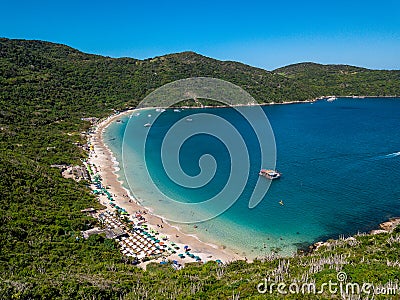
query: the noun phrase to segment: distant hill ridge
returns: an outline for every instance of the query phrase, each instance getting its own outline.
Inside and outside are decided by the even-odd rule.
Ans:
[[[269,71],[232,61],[221,61],[188,51],[160,56],[143,60],[131,58],[113,58],[84,53],[65,45],[39,41],[16,40],[0,38],[0,83],[5,85],[6,93],[14,88],[29,85],[31,90],[31,101],[48,99],[52,95],[52,101],[71,99],[73,93],[75,100],[69,103],[76,112],[83,103],[92,105],[93,111],[130,106],[135,106],[143,97],[156,88],[166,83],[179,79],[197,76],[215,77],[229,81],[242,87],[247,91],[260,103],[308,100],[327,95],[338,95],[345,96],[358,95],[373,96],[400,95],[400,71],[371,70],[345,65],[323,65],[312,63],[300,63]],[[40,93],[44,90],[50,90],[52,92]],[[41,100],[39,106],[44,105]]]

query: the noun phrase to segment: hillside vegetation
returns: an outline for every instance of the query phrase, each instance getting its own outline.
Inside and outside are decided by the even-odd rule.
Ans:
[[[82,214],[80,209],[99,206],[83,181],[79,183],[62,178],[58,169],[50,168],[50,164],[78,164],[87,154],[74,144],[86,142],[80,133],[88,129],[90,124],[80,119],[84,117],[103,117],[118,109],[135,106],[146,95],[159,86],[178,79],[196,76],[208,76],[227,80],[244,88],[261,103],[311,99],[325,95],[400,95],[400,71],[376,71],[346,66],[325,66],[314,64],[302,64],[285,67],[271,72],[234,62],[222,62],[190,52],[167,55],[145,60],[126,58],[117,59],[82,53],[67,46],[38,41],[0,39],[0,299],[122,299],[203,299],[259,297],[257,286],[266,276],[289,283],[296,279],[320,284],[330,279],[334,280],[338,271],[344,270],[352,280],[385,283],[389,280],[398,280],[400,275],[399,261],[400,237],[397,232],[375,236],[360,236],[353,240],[340,240],[310,256],[302,256],[286,259],[270,259],[253,263],[237,262],[222,267],[212,263],[190,266],[178,272],[167,266],[152,266],[145,272],[131,265],[129,260],[122,257],[113,241],[96,235],[86,240],[78,239],[80,231],[93,226],[95,220]],[[300,299],[300,295],[292,295],[291,299]],[[312,299],[318,296],[308,295],[303,298]],[[268,297],[280,297],[276,293]]]
[[[399,89],[400,71],[372,70],[346,65],[323,65],[312,63],[301,63],[277,69],[274,72],[301,82],[305,86],[319,95],[358,96],[378,96],[399,95]]]

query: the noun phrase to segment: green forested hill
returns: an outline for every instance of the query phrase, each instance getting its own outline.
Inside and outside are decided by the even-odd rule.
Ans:
[[[195,76],[208,76],[224,79],[241,86],[261,102],[278,102],[311,99],[325,95],[400,95],[400,79],[398,71],[375,71],[347,66],[325,66],[314,64],[293,65],[270,72],[235,62],[222,62],[190,52],[167,55],[145,60],[126,58],[116,59],[83,53],[66,46],[46,42],[0,39],[0,299],[90,299],[146,299],[233,298],[240,294],[241,298],[257,296],[257,284],[267,275],[282,274],[284,281],[289,282],[295,278],[309,278],[318,282],[335,278],[337,270],[343,269],[356,280],[371,280],[383,282],[399,279],[398,255],[400,237],[396,234],[358,237],[356,242],[340,242],[333,247],[308,257],[289,259],[290,270],[277,260],[251,264],[240,262],[223,267],[210,263],[203,266],[190,266],[178,272],[166,267],[152,267],[147,273],[139,270],[122,257],[112,241],[97,236],[85,241],[75,239],[80,232],[96,221],[81,214],[80,209],[99,206],[84,184],[62,178],[58,169],[50,168],[51,164],[77,164],[86,154],[73,144],[77,141],[85,142],[79,133],[90,126],[80,118],[94,116],[101,117],[110,114],[112,110],[136,105],[143,97],[156,88],[174,80]],[[292,299],[300,298],[296,294]]]
[[[274,72],[295,80],[300,82],[319,95],[360,96],[364,95],[369,96],[379,96],[400,95],[399,91],[400,71],[375,70],[371,70],[363,68],[346,65],[323,65],[312,63],[301,63],[288,66],[274,70]]]
[[[260,102],[268,102],[273,101],[280,102],[292,100],[313,98],[315,95],[292,79],[242,64],[233,62],[222,62],[190,52],[168,55],[145,60],[138,60],[127,58],[115,59],[93,55],[84,54],[66,46],[43,42],[0,39],[0,75],[2,87],[2,101],[1,106],[12,108],[8,100],[18,92],[18,100],[24,109],[34,109],[39,112],[46,109],[65,111],[70,111],[83,115],[92,115],[102,113],[108,109],[117,108],[136,105],[144,96],[154,89],[166,83],[179,79],[197,76],[205,76],[225,79],[241,86],[247,90]]]
[[[338,65],[299,64],[286,67],[270,72],[235,62],[220,61],[189,52],[174,54],[143,60],[124,58],[116,59],[83,53],[66,46],[46,42],[0,39],[0,63],[1,105],[10,113],[14,107],[25,110],[34,109],[42,122],[45,110],[49,110],[47,115],[55,111],[61,112],[70,111],[77,115],[92,115],[102,113],[110,109],[136,105],[147,94],[154,89],[166,83],[179,79],[197,76],[214,77],[230,81],[244,88],[260,102],[279,102],[311,99],[326,95],[400,95],[400,71],[377,71]]]

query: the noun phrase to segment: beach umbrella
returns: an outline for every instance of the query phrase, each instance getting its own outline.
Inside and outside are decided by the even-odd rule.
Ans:
[[[184,249],[190,248],[186,245],[185,244]]]
[[[218,259],[216,260],[215,260],[218,264],[222,264],[222,261]]]
[[[182,254],[178,254],[179,257],[184,258],[184,255]]]

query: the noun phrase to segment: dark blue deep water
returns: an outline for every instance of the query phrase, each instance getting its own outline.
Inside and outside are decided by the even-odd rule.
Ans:
[[[145,165],[135,153],[139,153],[137,141],[144,138],[143,132],[150,130],[146,146],[146,165],[155,183],[169,196],[183,202],[203,201],[219,191],[227,181],[230,161],[228,152],[224,144],[214,137],[202,134],[190,138],[182,146],[179,158],[182,169],[189,175],[196,175],[199,171],[198,158],[204,154],[211,154],[219,165],[214,177],[204,189],[190,189],[181,187],[170,180],[163,169],[159,152],[161,143],[166,132],[178,120],[200,112],[215,114],[233,123],[246,141],[250,156],[251,172],[245,189],[238,201],[227,211],[215,219],[198,224],[197,230],[191,225],[180,226],[186,231],[197,234],[202,240],[225,245],[242,254],[253,257],[262,255],[272,250],[276,250],[283,254],[291,254],[298,248],[319,240],[371,230],[390,217],[400,216],[400,99],[391,98],[359,99],[341,98],[333,102],[321,101],[299,104],[266,106],[262,108],[268,117],[274,132],[277,150],[277,168],[283,175],[281,179],[273,182],[263,201],[253,209],[248,209],[248,201],[257,178],[260,166],[259,145],[248,123],[230,108],[185,110],[178,113],[167,109],[149,130],[142,126],[149,121],[152,110],[130,118],[123,118],[124,123],[114,123],[105,131],[105,140],[118,161],[122,163],[122,142],[127,121],[136,122],[125,134],[130,137],[125,142],[137,168],[124,170],[124,164],[120,164],[121,180],[145,206],[152,208],[155,213],[165,216],[176,213],[171,207],[164,206],[161,200],[146,193],[146,183],[139,177]],[[125,176],[130,178],[128,187]],[[283,206],[279,204],[280,199],[284,202]]]

